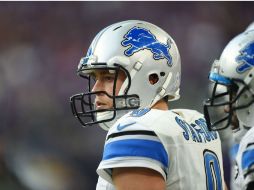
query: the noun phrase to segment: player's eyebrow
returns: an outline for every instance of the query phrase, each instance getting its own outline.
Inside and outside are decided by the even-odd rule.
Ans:
[[[96,70],[98,71],[94,71],[90,73],[90,76],[95,78],[99,76],[106,75],[113,75],[115,74],[108,71],[110,70]]]

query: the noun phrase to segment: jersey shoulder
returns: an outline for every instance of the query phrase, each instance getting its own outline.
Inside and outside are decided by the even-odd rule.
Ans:
[[[155,117],[150,113],[151,111],[151,109],[146,108],[148,109],[146,109],[140,109],[130,112],[122,117],[112,126],[108,132],[108,136],[109,135],[113,133],[116,133],[130,131],[137,131],[135,130],[142,131],[149,131],[148,125],[152,122]]]
[[[241,154],[243,158],[246,154],[252,154],[252,156],[248,156],[248,159],[252,158],[254,162],[254,128],[250,128],[250,129],[243,137],[240,142],[239,147],[239,154]],[[242,161],[243,163],[243,160]]]
[[[197,119],[203,118],[204,117],[203,114],[202,114],[199,112],[195,110],[187,109],[172,109],[171,111],[177,114],[183,118],[186,122],[190,123],[196,120]]]
[[[239,144],[238,153],[239,154],[242,156],[249,150],[253,150],[252,149],[254,150],[254,128],[250,128],[250,130],[248,130],[242,138]],[[253,161],[254,159],[254,153],[253,155]]]
[[[197,123],[197,121],[202,121],[203,124],[205,124],[205,120],[203,114],[195,110],[185,109],[178,109],[166,110],[168,111],[146,108],[142,109],[138,109],[128,113],[121,118],[113,125],[109,131],[109,134],[121,131],[136,130],[145,130],[152,131],[156,129],[156,130],[162,128],[173,128],[174,131],[178,128],[179,124],[179,120],[184,121],[184,123],[189,124]]]
[[[175,113],[171,111],[167,110],[168,111],[162,110],[146,108],[145,108],[143,109],[138,109],[131,112],[130,112],[122,117],[110,128],[109,133],[119,132],[119,131],[140,130],[145,130],[150,131],[152,130],[162,123],[168,123],[171,121],[169,120],[174,120]]]
[[[244,181],[244,185],[247,186],[248,184],[252,184],[253,186],[254,178],[254,137],[254,128],[250,128],[250,130],[245,134],[240,142],[239,147],[238,155],[237,156],[240,162],[239,164],[242,171],[242,173]]]
[[[249,129],[243,137],[241,141],[241,143],[247,144],[252,143],[254,143],[254,127],[253,127]]]
[[[147,109],[145,110],[136,110],[126,115],[121,118],[112,126],[108,132],[104,148],[103,157],[101,162],[97,170],[98,174],[106,180],[112,183],[112,168],[121,167],[140,167],[149,168],[158,172],[163,176],[166,181],[167,169],[169,166],[168,154],[164,146],[157,135],[154,130],[149,127],[152,122],[154,117],[151,116],[152,110]]]
[[[185,137],[189,135],[192,136],[199,135],[195,133],[202,133],[206,134],[206,138],[210,134],[207,128],[205,120],[202,114],[195,110],[185,109],[160,110],[156,109],[151,109],[145,108],[147,109],[141,109],[135,110],[127,114],[118,120],[109,130],[108,135],[111,135],[115,133],[123,132],[134,133],[133,131],[143,132],[153,134],[155,133],[158,137],[169,138],[183,137],[183,133]],[[210,132],[215,133],[218,134],[215,132]]]

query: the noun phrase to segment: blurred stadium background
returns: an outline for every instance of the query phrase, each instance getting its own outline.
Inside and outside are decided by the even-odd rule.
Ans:
[[[126,2],[0,2],[0,111],[0,190],[94,190],[97,179],[95,170],[101,158],[104,140],[106,133],[98,127],[82,128],[76,119],[72,116],[69,101],[70,96],[81,91],[84,87],[81,80],[76,74],[77,65],[81,57],[85,55],[90,42],[97,33],[106,26],[119,21],[131,19],[138,19],[151,22],[163,28],[174,38],[179,48],[182,60],[182,72],[181,99],[171,106],[202,110],[202,101],[206,97],[208,89],[208,74],[210,66],[215,58],[218,58],[224,47],[231,38],[245,29],[254,19],[254,2]],[[229,161],[226,153],[225,156],[225,169],[227,184],[229,181]],[[223,142],[225,154],[228,150],[228,144]],[[223,138],[227,139],[227,133]]]

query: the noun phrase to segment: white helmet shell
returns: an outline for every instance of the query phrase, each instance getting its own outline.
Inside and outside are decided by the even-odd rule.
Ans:
[[[160,93],[160,99],[168,95],[170,100],[175,100],[179,98],[179,92],[181,69],[181,63],[178,49],[174,41],[167,33],[157,26],[147,22],[136,20],[130,20],[117,23],[103,29],[94,39],[89,49],[87,57],[90,57],[90,62],[106,63],[111,67],[114,63],[118,63],[127,69],[131,75],[132,83],[128,94],[138,94],[140,98],[142,108],[152,105],[158,101],[157,95]],[[153,86],[149,81],[149,75],[154,73],[159,76],[159,81]],[[120,93],[124,93],[124,85],[120,92]]]
[[[245,31],[254,30],[254,22],[253,22],[250,24],[249,25],[246,29]]]

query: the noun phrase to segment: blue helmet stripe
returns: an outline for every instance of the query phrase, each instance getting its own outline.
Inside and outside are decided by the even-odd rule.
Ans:
[[[139,139],[128,139],[124,140],[121,140],[112,142],[107,144],[104,149],[103,160],[106,160],[119,157],[130,157],[128,156],[137,157],[143,157],[152,159],[158,161],[163,164],[164,167],[168,167],[169,163],[168,162],[168,158],[167,153],[164,148],[162,144],[162,143],[156,141]]]
[[[209,79],[213,81],[217,82],[224,85],[230,85],[231,84],[231,80],[225,77],[218,74],[219,73],[214,73],[212,71],[209,75]]]

